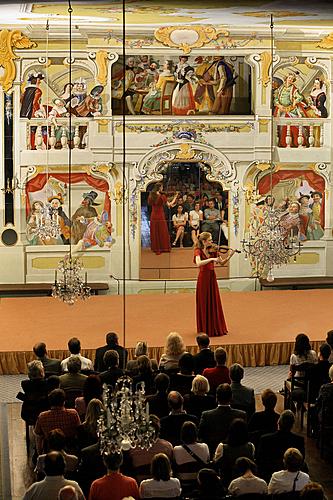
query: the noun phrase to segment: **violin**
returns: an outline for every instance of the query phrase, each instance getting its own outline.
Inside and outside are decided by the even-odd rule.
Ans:
[[[220,254],[224,254],[228,252],[230,250],[234,250],[235,253],[241,253],[241,251],[237,249],[233,249],[229,247],[224,245],[220,245],[213,243],[208,247],[208,252],[214,253],[216,252]]]

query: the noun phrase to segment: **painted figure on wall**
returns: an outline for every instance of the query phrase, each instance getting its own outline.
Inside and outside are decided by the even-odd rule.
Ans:
[[[101,95],[104,89],[103,85],[97,85],[91,90],[89,95],[85,97],[85,98],[76,108],[76,112],[78,116],[87,117],[100,116],[102,111],[102,100]]]
[[[316,78],[310,93],[310,107],[313,111],[315,116],[322,118],[327,118],[328,114],[327,110],[325,106],[326,98],[326,87],[322,79]]]
[[[230,113],[231,102],[233,97],[233,89],[236,82],[237,75],[235,75],[234,71],[234,67],[230,63],[226,62],[224,56],[219,56],[214,58],[215,62],[215,71],[214,80],[218,80],[218,85],[212,111],[213,114],[221,115],[225,115]]]
[[[174,90],[172,100],[172,110],[174,115],[187,115],[195,113],[195,102],[192,84],[198,81],[194,71],[194,68],[188,64],[189,56],[179,56],[179,61],[175,69],[175,77],[177,84]]]
[[[58,222],[60,226],[62,243],[69,244],[70,235],[71,231],[71,221],[65,213],[63,209],[63,205],[64,201],[62,195],[59,193],[55,195],[51,195],[48,199],[50,216],[52,217],[56,217]]]
[[[313,240],[318,240],[324,235],[323,226],[322,200],[322,193],[318,192],[319,191],[315,191],[311,193],[312,203],[310,204],[310,208],[312,212],[310,215],[307,234],[308,235],[308,239]]]
[[[198,65],[196,68],[196,75],[198,78],[198,84],[195,93],[194,97],[196,104],[196,108],[198,112],[205,113],[211,113],[215,100],[215,87],[219,80],[215,80],[215,70],[216,62],[211,60],[213,59],[210,56],[206,57],[199,56],[194,60]]]
[[[78,242],[76,249],[82,251],[86,249],[94,246],[105,247],[111,247],[113,241],[112,234],[112,223],[108,219],[108,215],[104,209],[100,217],[86,218],[81,216],[79,221],[86,225],[86,229],[83,235],[83,239]]]
[[[301,240],[305,241],[308,237],[308,227],[309,223],[310,215],[312,212],[311,208],[309,206],[310,199],[310,195],[306,194],[300,194],[300,199],[299,197],[298,201],[300,204],[300,208],[299,212],[300,218],[300,230]]]
[[[40,107],[40,100],[42,95],[42,91],[39,86],[40,86],[40,82],[44,79],[44,74],[37,72],[29,75],[27,80],[28,84],[25,89],[21,99],[21,104],[20,117],[30,119],[34,117],[36,112]]]
[[[121,111],[121,101],[124,94],[125,96],[126,104],[131,114],[135,114],[135,112],[132,99],[135,92],[132,87],[133,86],[136,74],[135,62],[135,58],[131,56],[127,58],[125,68],[125,72],[122,68],[113,75],[111,84],[112,90],[113,105],[115,104],[118,111]]]
[[[300,204],[295,201],[289,204],[288,211],[287,213],[281,216],[281,225],[285,231],[285,241],[287,242],[289,238],[297,238],[301,239],[301,229],[300,208]]]
[[[175,80],[172,70],[173,70],[173,64],[171,60],[166,60],[163,66],[163,70],[159,75],[157,83],[154,82],[150,83],[150,89],[148,93],[143,100],[142,112],[145,114],[159,114],[161,109],[161,100],[162,90],[167,82],[174,82]]]
[[[75,244],[82,240],[88,224],[93,218],[98,217],[98,213],[94,207],[100,205],[94,202],[99,194],[93,190],[88,193],[83,193],[83,199],[80,206],[72,216],[72,231],[71,235],[72,241]]]

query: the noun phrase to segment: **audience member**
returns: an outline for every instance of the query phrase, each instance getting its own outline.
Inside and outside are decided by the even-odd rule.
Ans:
[[[331,330],[327,332],[327,336],[326,341],[328,345],[329,345],[331,349],[331,353],[329,358],[329,362],[332,363],[333,363],[333,330]]]
[[[280,415],[275,411],[275,407],[277,402],[277,397],[275,393],[270,389],[266,389],[262,392],[261,397],[262,403],[264,407],[263,411],[256,412],[252,415],[250,419],[248,428],[251,435],[255,436],[255,446],[261,435],[277,431],[278,425],[278,420]]]
[[[214,461],[222,479],[225,485],[228,486],[231,480],[236,477],[235,468],[235,463],[237,458],[244,457],[254,460],[255,456],[255,449],[253,443],[249,442],[247,424],[245,420],[237,418],[231,422],[227,438],[225,443],[221,442],[217,447],[214,456]]]
[[[322,486],[318,483],[314,482],[310,482],[304,486],[300,493],[300,498],[303,500],[326,500]]]
[[[81,370],[93,370],[93,365],[91,360],[85,357],[80,354],[81,346],[80,341],[78,338],[74,337],[68,341],[68,348],[71,354],[61,362],[61,368],[63,372],[67,372],[68,370],[68,363],[69,359],[73,356],[77,356],[80,358],[81,364]]]
[[[151,362],[147,355],[143,355],[138,357],[138,366],[139,374],[133,377],[133,388],[135,389],[139,384],[143,382],[144,384],[145,393],[148,395],[154,393],[154,373],[152,368]]]
[[[210,455],[208,447],[206,443],[199,443],[197,440],[198,436],[197,427],[193,422],[184,422],[181,429],[181,444],[174,447],[173,451],[174,455],[175,469],[177,473],[177,477],[181,480],[182,487],[195,486],[197,474],[201,468],[207,466],[210,458]]]
[[[161,418],[168,415],[169,411],[168,400],[168,393],[170,382],[169,376],[165,373],[160,373],[155,376],[154,380],[154,384],[156,389],[156,393],[151,395],[147,396],[146,400],[149,404],[149,408],[150,414],[156,415],[157,417]]]
[[[143,480],[140,485],[140,498],[176,498],[180,496],[181,490],[179,479],[171,477],[172,472],[169,458],[163,453],[158,453],[153,458],[151,466],[151,474],[152,478],[150,479]]]
[[[94,369],[98,372],[103,372],[107,370],[104,360],[104,355],[106,351],[113,350],[117,351],[119,358],[119,365],[122,370],[126,367],[128,354],[127,350],[123,347],[119,345],[119,341],[117,333],[111,332],[106,335],[106,345],[102,347],[97,348],[96,351]]]
[[[33,483],[28,489],[24,495],[23,500],[57,500],[59,491],[65,486],[72,486],[76,491],[80,500],[84,500],[83,492],[76,481],[68,480],[64,478],[65,466],[65,461],[63,455],[57,451],[52,451],[46,455],[44,462],[44,470],[46,477],[41,481]]]
[[[211,453],[215,452],[217,445],[225,440],[228,434],[231,423],[234,419],[239,418],[246,420],[246,414],[244,411],[232,408],[230,404],[231,402],[232,392],[229,384],[222,384],[218,386],[216,393],[217,404],[218,404],[217,408],[203,412],[201,418],[199,428],[199,437],[203,442],[207,443]]]
[[[207,378],[209,382],[210,388],[211,393],[215,395],[216,390],[219,385],[226,383],[230,384],[231,381],[229,373],[229,370],[226,365],[227,358],[227,354],[225,350],[221,347],[216,349],[214,354],[215,358],[216,366],[211,368],[205,368],[203,371],[203,376]]]
[[[111,385],[114,389],[118,379],[124,375],[124,371],[119,367],[119,355],[117,351],[113,350],[109,350],[105,352],[103,360],[104,360],[104,366],[106,367],[106,371],[100,373],[100,377],[102,384]]]
[[[100,445],[99,441],[94,444],[82,449],[80,453],[80,461],[77,474],[77,479],[79,484],[87,498],[88,498],[89,493],[91,485],[95,480],[100,478],[106,474],[107,470],[103,460],[102,454],[100,449]]]
[[[173,456],[173,447],[171,443],[159,437],[160,431],[160,421],[156,415],[150,415],[150,422],[155,431],[154,441],[151,447],[147,450],[140,448],[136,448],[130,449],[127,456],[131,474],[130,475],[135,478],[138,484],[143,480],[150,478],[150,469],[153,457],[159,453],[163,453],[168,457],[171,463]]]
[[[205,368],[212,368],[216,366],[216,363],[214,353],[209,347],[210,339],[208,335],[204,333],[199,333],[196,338],[197,343],[199,348],[199,352],[194,355],[194,374],[202,374]]]
[[[168,416],[162,418],[160,422],[161,426],[161,437],[166,440],[170,442],[173,446],[177,445],[181,443],[181,439],[180,435],[182,426],[185,421],[190,421],[196,424],[198,423],[198,419],[193,415],[187,414],[183,409],[183,397],[176,391],[171,391],[168,396],[168,401],[170,412]]]
[[[246,457],[238,457],[235,463],[235,470],[237,474],[237,478],[232,480],[227,491],[234,496],[240,496],[248,494],[256,494],[260,495],[267,494],[268,489],[267,484],[264,480],[256,476],[256,466],[253,460]]]
[[[78,494],[74,487],[72,486],[67,485],[60,489],[58,495],[57,499],[60,500],[78,500]]]
[[[204,232],[209,232],[212,234],[212,238],[215,243],[217,243],[219,234],[219,230],[221,219],[221,215],[219,210],[215,208],[215,199],[209,199],[208,204],[208,208],[203,209],[204,220],[200,229]]]
[[[132,377],[136,375],[138,375],[139,370],[138,367],[138,357],[143,355],[147,355],[148,357],[148,345],[146,341],[138,341],[135,348],[134,357],[136,359],[130,360],[128,361],[126,367],[126,372]],[[151,359],[152,370],[156,372],[158,369],[158,364],[156,360],[155,359]]]
[[[33,351],[37,358],[42,362],[46,376],[53,374],[60,374],[61,370],[61,361],[57,359],[47,357],[47,352],[46,345],[43,341],[34,345]]]
[[[123,456],[121,452],[115,453],[104,454],[103,457],[104,462],[107,469],[107,474],[101,478],[94,481],[91,486],[89,496],[89,500],[114,500],[121,500],[127,496],[131,496],[136,500],[140,498],[137,484],[135,479],[124,475],[120,473],[120,468],[123,462]]]
[[[208,394],[210,389],[209,383],[206,377],[202,375],[196,375],[192,382],[192,387],[190,393],[184,396],[184,407],[187,412],[196,416],[199,420],[203,411],[211,410],[216,407],[216,402],[213,396]]]
[[[64,474],[70,473],[74,472],[77,468],[78,464],[78,460],[77,456],[66,453],[65,449],[66,443],[66,437],[61,429],[53,429],[49,434],[47,438],[48,448],[48,452],[55,451],[60,452],[64,458],[65,464],[65,469]],[[46,454],[38,455],[35,471],[38,475],[38,478],[42,474],[44,477],[44,471]]]
[[[320,387],[324,384],[329,383],[329,370],[331,365],[329,359],[331,352],[331,348],[326,342],[320,345],[319,355],[317,364],[314,364],[311,372],[310,389],[311,393],[309,397],[311,402],[315,400],[318,395]]]
[[[94,374],[90,374],[86,379],[83,386],[83,395],[75,399],[75,408],[79,414],[81,421],[84,417],[86,412],[87,406],[92,399],[98,399],[102,400],[103,389],[100,377]]]
[[[66,409],[64,405],[65,401],[65,392],[61,389],[55,389],[48,395],[50,409],[41,413],[38,417],[34,431],[36,439],[36,445],[38,454],[42,453],[44,445],[44,441],[46,441],[50,431],[58,428],[64,432],[66,439],[70,442],[66,444],[71,444],[74,438],[76,437],[77,429],[80,424],[79,416],[75,409]]]
[[[290,376],[294,366],[296,366],[306,362],[309,363],[317,363],[318,360],[316,352],[312,350],[308,336],[302,333],[296,336],[294,349],[294,353],[291,354],[290,361],[290,371],[289,376]],[[296,377],[300,377],[304,376],[304,372],[296,371],[295,373]]]
[[[47,385],[47,389],[48,395],[52,390],[56,389],[59,389],[60,387],[60,379],[58,375],[50,375],[47,379],[46,381]]]
[[[68,359],[66,373],[59,377],[60,383],[60,388],[65,391],[83,391],[83,389],[87,376],[80,373],[81,367],[81,360],[79,356],[73,355]]]
[[[247,413],[248,419],[252,416],[255,411],[255,402],[254,389],[245,386],[241,384],[241,380],[243,379],[244,375],[244,369],[239,363],[234,363],[229,370],[231,381],[232,399],[231,403],[232,407],[244,410]]]
[[[329,416],[333,417],[333,364],[329,370],[329,374],[330,382],[321,386],[318,397],[316,402],[316,406],[318,410],[319,423],[322,419],[322,410],[324,406],[328,407],[330,411]]]
[[[34,360],[28,363],[28,379],[22,381],[21,385],[23,392],[18,393],[17,398],[24,402],[23,403],[21,409],[21,418],[30,425],[34,425],[40,413],[48,408],[48,400],[47,383],[44,376],[44,368],[42,362],[39,360]]]
[[[225,490],[223,486],[222,482],[220,478],[217,474],[215,470],[207,468],[202,468],[199,472],[197,476],[198,489],[194,491],[190,498],[197,500],[220,500],[224,498],[225,494]]]
[[[171,371],[177,372],[178,368],[179,359],[185,351],[185,346],[182,337],[176,332],[170,332],[166,340],[165,353],[161,356],[159,364],[159,369],[166,372]]]
[[[257,460],[257,464],[261,477],[268,481],[273,473],[282,469],[283,465],[283,458],[285,451],[289,448],[297,448],[301,453],[303,457],[305,456],[304,437],[291,432],[295,421],[295,416],[290,410],[286,410],[281,413],[278,422],[278,429],[276,432],[264,435],[260,438],[256,456]]]
[[[278,494],[290,492],[301,491],[306,484],[310,482],[309,475],[306,473],[300,470],[303,463],[303,457],[300,451],[295,448],[289,448],[284,452],[283,461],[284,469],[273,473],[268,486],[268,494]]]
[[[183,396],[191,391],[192,383],[194,378],[193,371],[193,357],[191,353],[186,352],[179,358],[179,372],[175,374],[171,374],[170,379],[170,387],[171,389],[179,392]]]
[[[91,399],[88,404],[85,419],[83,423],[78,427],[77,432],[79,450],[96,443],[98,439],[97,432],[97,421],[101,414],[101,411],[104,407],[102,402],[98,399]]]

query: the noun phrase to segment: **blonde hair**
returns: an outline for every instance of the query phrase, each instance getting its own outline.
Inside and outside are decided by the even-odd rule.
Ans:
[[[101,410],[104,408],[103,403],[98,399],[94,398],[93,397],[88,404],[85,417],[84,425],[92,434],[96,434],[97,426],[97,421],[101,414]]]
[[[211,233],[209,232],[203,232],[199,234],[198,241],[196,245],[197,248],[202,249],[204,247],[203,242],[207,240],[212,237]]]
[[[168,336],[167,337],[166,342],[165,353],[168,355],[175,356],[179,356],[185,352],[185,347],[183,339],[179,333],[175,332],[170,332]]]
[[[148,349],[147,342],[145,341],[138,341],[135,348],[135,356],[138,357],[142,355],[147,355]]]
[[[192,381],[192,385],[191,392],[196,395],[202,395],[206,394],[210,391],[210,387],[209,382],[207,378],[201,375],[196,375]]]
[[[44,367],[41,361],[39,360],[34,360],[30,362],[29,362],[27,366],[28,366],[28,376],[30,380],[32,380],[44,378],[45,374],[44,371]]]

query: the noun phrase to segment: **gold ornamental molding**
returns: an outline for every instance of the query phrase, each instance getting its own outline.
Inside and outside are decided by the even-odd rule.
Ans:
[[[108,56],[107,52],[103,50],[99,50],[96,54],[96,64],[98,69],[97,80],[99,83],[105,87],[107,83],[108,69],[107,61],[108,57]]]
[[[267,87],[270,81],[270,79],[269,70],[272,62],[272,58],[270,53],[268,52],[264,52],[260,54],[261,68],[261,76],[262,86]]]
[[[325,49],[332,49],[333,47],[333,32],[327,36],[322,39],[317,45],[317,47]]]
[[[189,25],[187,26],[170,26],[158,28],[154,34],[156,40],[169,47],[183,50],[184,54],[189,54],[192,49],[199,48],[209,43],[213,40],[216,40],[222,33],[227,37],[229,33],[226,31],[217,31],[213,26],[193,25]]]
[[[0,65],[4,70],[4,74],[0,78],[0,84],[5,92],[6,92],[12,88],[13,82],[16,76],[16,68],[14,60],[20,58],[15,54],[14,49],[29,49],[38,45],[32,41],[19,30],[10,31],[6,29],[0,31]]]

